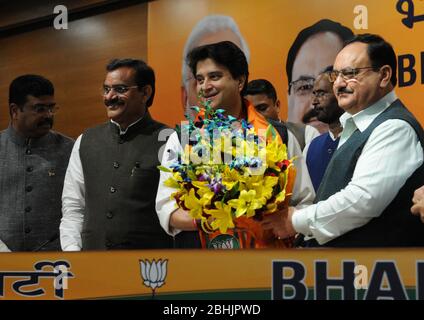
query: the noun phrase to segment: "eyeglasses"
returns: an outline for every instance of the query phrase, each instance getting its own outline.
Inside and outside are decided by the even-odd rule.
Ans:
[[[320,90],[318,91],[312,91],[312,94],[315,98],[320,99],[321,99],[331,93],[324,91]]]
[[[356,78],[358,74],[359,74],[361,70],[371,69],[375,69],[375,68],[371,66],[369,67],[353,68],[348,68],[340,70],[332,70],[332,71],[328,73],[330,82],[335,82],[337,79],[340,74],[344,80],[348,80]]]
[[[289,85],[289,93],[291,89],[292,86],[293,88],[293,92],[297,95],[301,96],[310,94],[313,88],[314,83],[315,79],[313,78],[303,78],[290,82]]]
[[[38,114],[42,114],[48,112],[54,114],[58,111],[59,107],[54,104],[49,105],[41,104],[34,104],[30,109],[34,112]]]
[[[133,86],[120,85],[108,86],[104,85],[102,89],[102,94],[105,95],[109,94],[111,90],[113,90],[118,94],[124,94],[133,88],[137,88],[138,87],[137,85]]]

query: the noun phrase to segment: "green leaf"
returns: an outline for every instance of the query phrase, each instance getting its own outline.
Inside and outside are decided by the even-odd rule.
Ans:
[[[197,112],[195,113],[199,113],[200,112],[200,108],[197,106],[192,106],[191,109],[195,111]]]
[[[163,166],[159,166],[157,167],[160,171],[167,172],[174,172],[172,170]]]

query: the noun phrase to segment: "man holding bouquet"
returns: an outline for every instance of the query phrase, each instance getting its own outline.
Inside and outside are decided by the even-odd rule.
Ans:
[[[243,98],[248,83],[248,65],[244,53],[234,44],[228,41],[224,41],[195,48],[187,56],[188,63],[197,83],[197,91],[202,95],[201,99],[203,103],[207,102],[213,109],[222,109],[230,116],[240,119],[246,119],[256,129],[268,128],[269,122],[256,111],[252,104]],[[176,237],[176,247],[201,247],[196,238],[197,232],[180,232],[183,231],[197,231],[198,227],[186,210],[176,209],[175,202],[169,198],[175,190],[164,185],[165,180],[171,175],[162,171],[156,201],[156,208],[161,225],[167,233]],[[310,204],[315,196],[313,189],[299,145],[292,133],[282,126],[276,130],[282,135],[282,140],[287,142],[289,158],[299,156],[295,163],[297,173],[291,200],[291,205],[301,208]],[[178,135],[174,132],[168,140],[162,161],[162,166],[169,167],[176,159],[174,155],[181,151],[181,146]]]

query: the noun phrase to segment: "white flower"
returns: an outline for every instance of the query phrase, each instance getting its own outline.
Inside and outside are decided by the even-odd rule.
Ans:
[[[142,277],[144,281],[144,285],[153,289],[154,290],[160,287],[164,284],[167,272],[167,264],[168,260],[164,260],[160,259],[155,262],[154,258],[152,262],[146,259],[144,260],[140,260],[141,272]]]

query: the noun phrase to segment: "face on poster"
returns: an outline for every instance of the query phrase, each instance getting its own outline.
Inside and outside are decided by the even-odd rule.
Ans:
[[[424,7],[424,1],[388,0],[347,0],[339,3],[329,0],[301,0],[294,2],[287,0],[269,0],[261,2],[246,0],[182,0],[178,1],[160,0],[149,3],[148,48],[148,62],[154,68],[157,78],[157,91],[152,114],[171,126],[183,119],[184,109],[196,100],[196,93],[188,71],[183,77],[183,54],[188,38],[198,22],[210,15],[221,15],[230,17],[235,23],[241,37],[228,29],[214,34],[210,33],[197,41],[198,45],[224,40],[231,40],[243,49],[247,48],[249,64],[249,80],[261,78],[269,80],[274,86],[281,102],[280,117],[284,120],[298,121],[304,113],[312,108],[310,95],[311,83],[307,79],[316,77],[326,66],[331,65],[342,45],[340,37],[331,32],[321,32],[306,39],[297,51],[291,65],[291,72],[287,72],[287,62],[289,51],[300,31],[324,19],[328,19],[349,29],[355,34],[362,33],[376,33],[392,44],[398,57],[398,85],[396,89],[397,95],[422,123],[424,119],[424,111],[418,106],[423,97],[424,69],[423,65],[424,47],[420,41],[424,36]],[[244,47],[240,37],[245,42]]]

